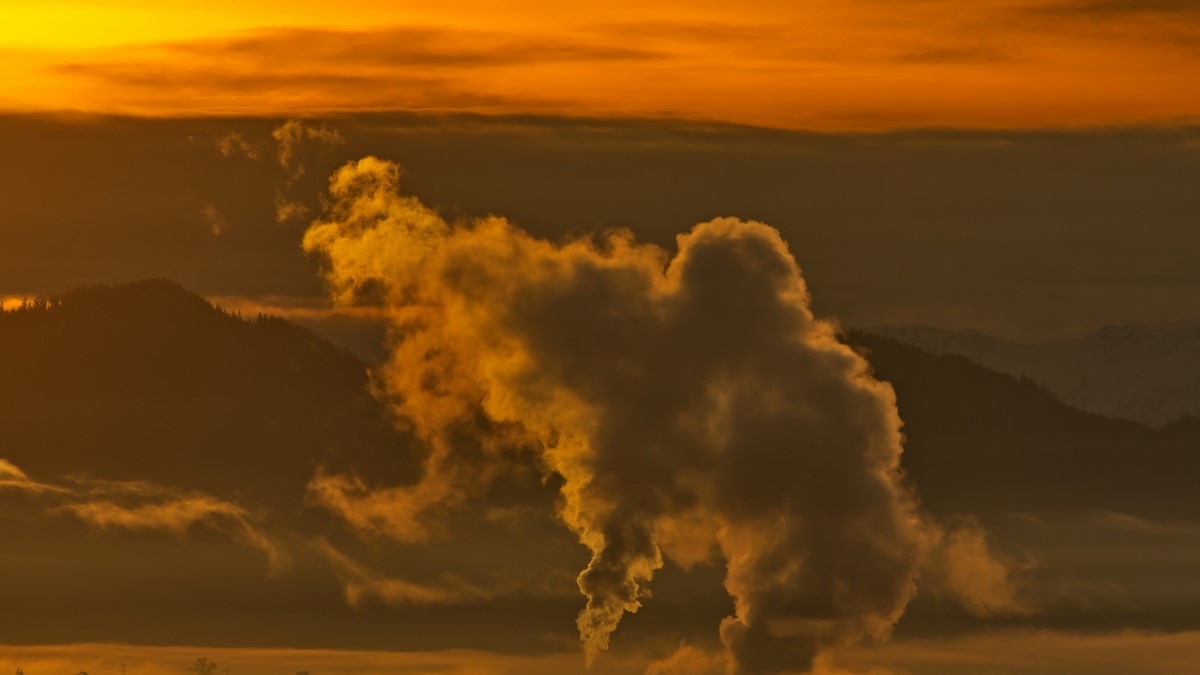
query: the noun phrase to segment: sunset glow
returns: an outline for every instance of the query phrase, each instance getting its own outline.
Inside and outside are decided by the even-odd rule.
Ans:
[[[933,0],[918,3],[756,2],[731,7],[721,3],[613,3],[581,12],[574,6],[528,2],[506,3],[385,3],[357,1],[333,4],[312,2],[190,3],[20,3],[9,9],[0,37],[10,89],[3,105],[11,109],[64,109],[159,116],[218,115],[310,115],[335,111],[417,110],[699,119],[799,129],[882,129],[912,127],[1066,127],[1185,122],[1200,116],[1200,89],[1193,85],[1200,14],[1180,2],[1139,5],[1085,0],[961,3]]]
[[[522,0],[0,0],[0,675],[1184,675],[1200,664],[1200,225],[1200,3],[1195,0],[613,0],[599,4]]]

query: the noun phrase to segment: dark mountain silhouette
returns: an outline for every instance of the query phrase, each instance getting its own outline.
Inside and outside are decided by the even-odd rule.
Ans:
[[[461,543],[440,541],[430,550],[357,539],[330,513],[305,502],[306,486],[320,464],[337,473],[353,471],[371,483],[394,484],[414,481],[422,444],[396,427],[386,406],[370,395],[368,365],[308,330],[277,318],[232,316],[172,282],[146,281],[115,287],[93,287],[27,303],[26,309],[0,313],[0,353],[5,355],[0,384],[0,455],[36,480],[59,486],[75,485],[66,475],[83,472],[100,479],[153,482],[173,491],[201,492],[252,512],[257,526],[287,549],[289,564],[269,575],[267,556],[244,538],[230,518],[207,519],[174,532],[169,526],[103,527],[56,509],[63,499],[0,489],[0,596],[23,611],[0,614],[0,640],[21,643],[110,641],[152,644],[433,649],[468,643],[491,649],[533,650],[552,629],[572,630],[575,607],[570,576],[562,577],[567,592],[484,606],[486,601],[449,606],[348,606],[339,572],[311,543],[323,536],[370,569],[407,578],[439,580],[448,562],[485,581],[511,562],[496,551],[509,551],[527,565],[565,549],[573,568],[579,565],[573,540],[546,517],[519,530],[529,540],[514,548],[511,532],[479,516],[466,524],[484,532]],[[533,476],[513,490],[552,492]],[[118,497],[127,507],[159,502]]]
[[[145,281],[122,286],[83,289],[0,314],[0,456],[44,482],[78,471],[113,480],[143,480],[207,492],[252,507],[268,507],[270,526],[293,532],[321,533],[382,570],[437,578],[444,565],[492,570],[507,550],[528,566],[578,570],[581,552],[571,536],[545,518],[509,528],[483,517],[471,521],[471,536],[434,550],[353,540],[327,513],[304,506],[305,487],[318,464],[387,484],[413,479],[419,443],[394,426],[386,407],[369,394],[368,365],[309,331],[277,318],[232,316],[170,281]],[[1200,422],[1190,417],[1159,430],[1070,408],[1036,383],[984,368],[960,356],[933,354],[877,335],[850,333],[848,341],[868,355],[877,375],[895,386],[907,438],[904,462],[926,506],[936,514],[978,514],[1006,550],[1034,550],[1044,565],[1045,625],[1126,627],[1135,605],[1142,626],[1195,627],[1193,604],[1154,595],[1164,573],[1193,579],[1194,480],[1200,465]],[[448,646],[446,635],[469,635],[489,648],[537,651],[546,647],[537,636],[560,630],[569,642],[578,604],[569,573],[562,577],[565,594],[429,608],[346,607],[341,585],[325,560],[299,546],[293,567],[265,582],[263,555],[208,527],[192,527],[183,543],[169,534],[95,529],[68,517],[22,513],[30,502],[13,501],[1,519],[7,548],[0,557],[0,593],[29,611],[0,618],[0,634],[13,641],[102,641],[420,649]],[[656,581],[656,603],[631,621],[692,620],[701,635],[730,610],[715,569],[693,576],[668,566]],[[957,629],[966,620],[923,595],[901,627],[907,631]],[[1120,557],[1102,564],[1076,553],[1115,545],[1144,552],[1144,558]],[[1072,520],[1074,512],[1118,512],[1148,520],[1111,520],[1124,531],[1117,539],[1106,520]],[[1116,583],[1132,590],[1114,600],[1088,594]],[[534,478],[502,489],[553,492]],[[1079,600],[1051,597],[1080,581]],[[528,632],[496,632],[497,626],[521,626]]]
[[[918,326],[890,326],[871,328],[870,332],[888,337],[933,353],[963,355],[980,364],[1016,376],[1028,376],[1045,385],[1061,399],[1075,407],[1109,416],[1134,420],[1150,426],[1160,427],[1185,415],[1200,415],[1200,326],[1152,327],[1137,325],[1111,325],[1074,339],[1036,344],[1022,344],[999,339],[974,331],[954,331]]]
[[[237,492],[260,503],[293,509],[302,504],[304,487],[318,464],[337,470],[353,469],[383,483],[412,476],[415,442],[393,426],[385,407],[368,393],[368,365],[305,329],[278,318],[232,316],[171,281],[144,281],[123,286],[85,288],[0,314],[0,353],[7,355],[0,387],[0,436],[5,457],[34,476],[49,477],[80,471],[102,478],[141,479],[226,494]],[[895,386],[907,437],[905,463],[927,504],[938,511],[983,512],[1019,508],[1121,508],[1158,513],[1186,507],[1190,479],[1200,468],[1200,425],[1186,418],[1162,431],[1074,409],[1028,378],[1017,379],[953,355],[936,355],[876,334],[853,332],[847,338],[868,355],[877,375]]]
[[[403,474],[410,440],[392,427],[383,406],[368,393],[367,366],[304,328],[264,315],[249,320],[223,312],[171,281],[144,281],[123,286],[86,288],[29,303],[29,308],[0,314],[0,353],[6,355],[0,386],[0,454],[30,474],[44,479],[79,471],[99,478],[147,480],[223,494],[237,492],[266,505],[295,507],[301,503],[305,486],[318,463],[337,469],[355,468],[381,478]]]
[[[958,355],[937,355],[875,334],[855,332],[847,336],[853,345],[867,354],[877,376],[893,384],[905,424],[906,450],[903,461],[927,505],[935,510],[990,513],[1040,509],[1110,509],[1150,515],[1194,515],[1193,485],[1200,468],[1200,425],[1183,421],[1161,432],[1127,420],[1114,419],[1069,407],[1040,383],[991,370]]]

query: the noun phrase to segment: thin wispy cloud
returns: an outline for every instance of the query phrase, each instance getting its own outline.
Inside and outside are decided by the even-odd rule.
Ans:
[[[0,490],[33,496],[41,513],[48,516],[70,516],[100,530],[119,529],[134,531],[157,531],[183,537],[194,527],[206,527],[228,536],[233,540],[264,555],[272,572],[279,572],[288,566],[290,556],[281,541],[267,530],[260,516],[244,506],[199,492],[142,481],[123,481],[103,480],[79,475],[59,484],[43,483],[31,479],[13,464],[0,459]]]

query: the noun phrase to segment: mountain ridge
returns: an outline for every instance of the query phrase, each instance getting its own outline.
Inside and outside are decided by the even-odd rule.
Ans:
[[[1027,376],[1042,384],[1071,406],[1108,416],[1134,420],[1158,429],[1183,417],[1200,415],[1200,326],[1152,327],[1136,324],[1120,324],[1107,326],[1074,339],[1034,344],[1012,342],[970,330],[954,331],[923,326],[880,326],[863,330],[869,333],[883,336],[939,354],[958,354],[987,367],[1015,376]]]
[[[447,569],[484,582],[496,563],[544,571],[578,570],[582,551],[575,539],[549,516],[557,488],[533,472],[496,485],[498,492],[454,515],[457,540],[418,546],[361,539],[306,499],[306,486],[319,465],[381,487],[413,483],[425,449],[369,390],[368,365],[309,331],[277,318],[232,316],[176,284],[158,281],[88,289],[0,315],[0,353],[7,356],[0,388],[0,457],[47,486],[77,486],[69,476],[87,472],[101,488],[106,480],[141,489],[152,484],[175,495],[207,495],[238,507],[280,541],[301,542],[321,537],[380,573],[440,579]],[[1200,475],[1200,423],[1180,423],[1162,431],[1072,408],[1031,379],[1014,378],[956,355],[938,355],[869,333],[849,332],[843,337],[895,391],[906,439],[902,465],[925,509],[938,519],[977,518],[1004,551],[1037,551],[1049,575],[1037,592],[1052,593],[1080,578],[1101,586],[1118,579],[1135,593],[1134,600],[1087,595],[1104,612],[1084,611],[1073,599],[1055,600],[1045,616],[1065,626],[1122,626],[1134,601],[1148,603],[1141,617],[1157,626],[1195,626],[1195,621],[1152,593],[1161,570],[1118,561],[1099,568],[1073,555],[1116,526],[1122,544],[1144,548],[1154,565],[1176,560],[1172,574],[1192,575],[1189,527],[1195,519],[1193,476]],[[571,571],[562,575],[562,594],[448,605],[432,613],[406,606],[347,607],[338,572],[302,543],[292,549],[295,565],[264,583],[263,552],[211,526],[195,525],[182,532],[99,528],[30,506],[33,497],[2,493],[0,523],[9,553],[0,557],[0,595],[26,601],[29,613],[0,615],[0,635],[15,641],[91,640],[295,645],[337,634],[337,645],[361,648],[427,648],[442,631],[467,631],[485,641],[494,625],[538,625],[522,638],[507,636],[496,647],[535,651],[546,648],[537,636],[570,626],[578,608]],[[650,625],[672,610],[704,632],[730,610],[714,570],[695,576],[669,566],[656,581],[657,604],[630,620]],[[962,617],[921,596],[900,628],[911,633],[965,625]],[[160,620],[184,605],[192,610],[187,625]],[[486,507],[509,504],[515,521],[495,520]],[[37,585],[30,582],[36,569],[55,569]],[[112,613],[114,596],[128,610]],[[76,557],[89,565],[63,565]]]
[[[152,280],[112,287],[83,288],[0,314],[0,353],[12,354],[0,393],[10,404],[0,409],[0,427],[8,460],[39,476],[81,471],[108,478],[136,477],[216,492],[247,492],[262,473],[272,476],[273,488],[253,497],[293,509],[303,502],[304,487],[317,466],[358,471],[380,482],[412,480],[419,467],[420,444],[397,424],[387,406],[369,393],[369,365],[309,330],[273,316],[241,317],[224,311],[172,281]],[[1188,448],[1200,437],[1199,425],[1183,420],[1164,431],[1078,409],[1030,377],[1015,377],[958,355],[933,353],[869,331],[850,331],[844,338],[868,357],[876,376],[894,386],[906,436],[905,465],[930,504],[947,511],[994,511],[1014,485],[1021,485],[1024,499],[1062,505],[1100,503],[1087,495],[1121,483],[1168,511],[1177,491],[1154,489],[1194,473]],[[1149,453],[1171,470],[1160,474],[1138,462],[1138,452]],[[1055,484],[1046,474],[1075,474],[1075,483]]]
[[[274,316],[245,318],[224,311],[172,281],[148,280],[123,285],[86,287],[28,304],[26,309],[0,313],[0,353],[14,355],[0,384],[0,431],[7,458],[28,472],[45,476],[77,471],[120,480],[132,475],[175,485],[221,492],[244,491],[252,482],[237,474],[244,472],[278,476],[277,487],[254,496],[272,502],[302,500],[304,486],[317,464],[336,466],[360,464],[384,475],[404,472],[394,448],[411,447],[412,441],[395,428],[384,405],[369,395],[367,365],[309,330]]]

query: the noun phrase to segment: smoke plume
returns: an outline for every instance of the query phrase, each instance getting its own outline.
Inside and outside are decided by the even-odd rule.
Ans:
[[[276,145],[276,158],[280,166],[284,168],[293,181],[302,176],[305,169],[301,155],[301,148],[306,142],[333,146],[343,143],[344,139],[337,130],[323,125],[310,125],[298,120],[289,120],[272,130],[271,136]]]
[[[592,553],[577,581],[587,603],[576,621],[588,662],[604,651],[624,614],[639,610],[665,557],[687,566],[720,554],[735,612],[718,627],[730,673],[765,673],[808,670],[820,650],[866,637],[885,638],[915,593],[917,577],[937,552],[938,570],[962,570],[955,551],[983,557],[992,576],[978,605],[999,611],[1016,606],[1004,564],[991,558],[983,539],[951,535],[921,514],[900,470],[901,425],[892,388],[874,379],[865,360],[838,340],[836,326],[813,317],[801,270],[778,232],[765,224],[723,218],[700,224],[678,237],[674,255],[621,231],[559,243],[538,240],[498,217],[453,225],[399,189],[397,165],[371,157],[343,166],[331,179],[327,211],[304,235],[304,249],[323,255],[333,296],[343,303],[380,302],[391,316],[394,343],[391,361],[378,373],[380,387],[430,448],[424,477],[419,484],[373,491],[355,477],[318,475],[312,496],[364,531],[410,540],[423,538],[441,510],[473,497],[510,452],[532,452],[549,473],[562,477],[558,515]],[[664,662],[665,673],[695,656],[687,654]],[[959,579],[949,590],[970,596],[973,586]],[[356,521],[351,504],[371,505]]]
[[[300,120],[290,119],[271,130],[270,139],[250,141],[238,132],[231,131],[216,139],[217,152],[224,158],[244,157],[255,161],[273,157],[285,174],[285,178],[276,189],[275,202],[276,221],[281,224],[291,221],[299,221],[308,217],[310,212],[307,206],[292,196],[295,185],[305,173],[305,162],[312,148],[337,146],[345,142],[339,131],[325,125],[311,125]],[[215,235],[221,233],[214,224],[213,229]]]

